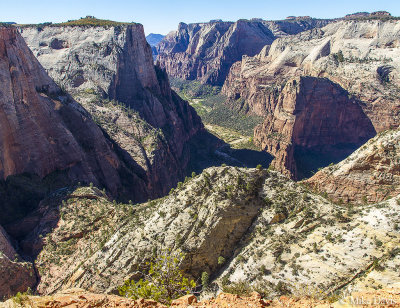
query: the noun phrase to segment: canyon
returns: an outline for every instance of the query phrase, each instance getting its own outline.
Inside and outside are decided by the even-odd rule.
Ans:
[[[235,22],[184,23],[153,46],[147,43],[142,24],[98,20],[92,16],[59,24],[19,25],[0,25],[0,245],[0,301],[0,307],[46,306],[163,307],[165,303],[178,307],[228,307],[339,306],[351,293],[364,296],[391,295],[398,300],[400,269],[400,170],[399,57],[400,22],[383,11],[371,14],[360,13],[333,20],[291,17],[284,21],[242,20]],[[154,285],[150,284],[141,297],[125,298],[116,295],[127,282],[142,284],[154,270],[152,262],[164,256],[179,258],[179,275],[195,281],[196,287],[185,297],[154,300]],[[220,117],[236,113],[235,121],[247,121],[248,117],[262,120],[241,124],[248,130],[254,124],[254,138],[249,140],[265,153],[272,155],[270,166],[255,149],[236,150],[208,132],[197,111],[223,107]],[[205,95],[189,103],[182,98],[192,90]],[[251,156],[258,160],[257,168],[249,168],[245,162]],[[178,94],[171,89],[170,80],[185,90]]]
[[[20,32],[35,55],[51,77],[91,114],[94,119],[121,148],[125,159],[134,161],[141,178],[145,180],[146,186],[145,193],[139,198],[130,198],[134,201],[142,201],[165,194],[185,176],[190,156],[189,142],[197,133],[201,133],[204,129],[200,119],[192,108],[170,89],[168,78],[164,72],[154,65],[150,46],[146,42],[143,27],[140,23],[105,27],[50,26],[41,28],[33,27],[21,27]]]
[[[298,179],[310,176],[310,171],[341,160],[378,132],[399,127],[399,81],[396,76],[399,69],[398,46],[400,23],[395,20],[382,21],[378,20],[347,20],[331,23],[320,29],[314,29],[292,36],[280,38],[274,41],[271,46],[266,46],[256,57],[246,57],[233,65],[222,90],[232,104],[245,111],[266,117],[264,123],[256,128],[254,140],[264,149],[275,156],[274,167]],[[287,102],[288,89],[298,78],[309,81],[312,76],[315,88],[306,92],[299,87],[292,95],[293,105],[292,110],[285,109],[280,102]],[[300,157],[318,155],[323,161],[314,163],[305,174],[299,174],[298,165],[304,165]],[[321,136],[311,136],[309,128],[315,125],[321,125],[320,118],[313,119],[312,111],[320,109],[322,103],[326,111],[319,111],[317,115],[326,117],[324,122],[325,128],[313,129],[314,134],[327,134],[325,138]],[[346,108],[359,109],[347,124],[336,108],[343,108],[343,112],[349,116]],[[332,152],[338,157],[329,157],[325,149],[327,140],[329,144],[341,148]],[[313,139],[311,143],[297,138],[297,134],[306,135]],[[282,123],[291,122],[295,118],[292,128],[285,130]],[[308,111],[302,107],[305,98]],[[296,155],[296,148],[300,146],[300,155]],[[302,121],[301,113],[306,113]],[[349,146],[346,152],[344,144]],[[352,133],[344,131],[349,128]],[[330,99],[327,93],[332,93]]]
[[[58,189],[71,185],[84,184],[99,187],[115,198],[137,202],[163,195],[184,176],[190,157],[189,141],[195,134],[203,131],[203,125],[193,109],[170,89],[167,76],[153,65],[151,50],[145,39],[142,25],[126,25],[123,29],[114,27],[105,29],[96,27],[87,28],[73,27],[26,28],[0,27],[1,117],[0,175],[1,179],[1,212],[0,223],[6,231],[4,240],[7,244],[1,252],[2,268],[1,296],[11,294],[36,284],[37,276],[29,263],[24,263],[18,254],[11,256],[9,234],[22,255],[29,258],[34,255],[19,246],[21,240],[31,232],[40,222],[40,213],[37,208],[41,200]],[[20,32],[30,32],[30,38],[42,45],[48,44],[48,51],[56,54],[49,57],[53,75],[59,74],[58,85],[49,76],[20,35]],[[104,62],[111,66],[108,74],[92,68],[98,55],[80,45],[72,48],[74,35],[77,41],[84,36],[82,43],[92,47],[101,54],[114,50]],[[106,40],[102,50],[94,46],[95,42],[86,42],[86,38],[94,33]],[[108,46],[120,34],[119,45]],[[49,39],[38,42],[33,33]],[[75,72],[69,61],[70,54],[75,60]],[[69,74],[84,74],[74,79]],[[62,34],[70,37],[67,44]],[[75,53],[77,49],[81,51],[80,57]],[[14,284],[10,279],[19,279]],[[63,49],[72,50],[71,54]],[[65,65],[71,67],[67,71]]]
[[[226,23],[216,22],[201,24],[180,25],[178,31],[171,33],[159,44],[160,52],[158,60],[172,77],[188,80],[196,80],[214,86],[222,86],[221,95],[224,104],[239,114],[262,117],[264,122],[254,128],[254,144],[275,157],[271,166],[296,180],[309,177],[320,168],[342,160],[376,134],[384,130],[397,128],[400,124],[399,85],[398,73],[399,69],[398,45],[399,37],[399,21],[386,13],[378,12],[365,15],[350,15],[340,19],[322,21],[304,18],[296,18],[280,22],[270,23],[259,21],[240,21],[248,27],[261,23],[272,31],[273,35],[263,42],[262,50],[251,56],[255,50],[240,52],[239,61],[227,64],[219,58],[226,49],[225,37],[229,34],[210,36],[211,30]],[[210,69],[200,69],[205,58],[210,63],[217,63],[230,68],[227,74],[218,73],[220,81],[216,83],[205,74]],[[291,22],[293,27],[287,32],[284,25]],[[295,27],[301,20],[303,27]],[[270,25],[275,24],[275,31]]]
[[[169,76],[189,80],[196,80],[213,85],[222,86],[231,66],[245,55],[253,56],[260,52],[265,45],[269,45],[278,37],[294,34],[316,27],[321,27],[327,24],[328,20],[305,19],[290,21],[267,21],[255,19],[251,20],[240,20],[236,22],[225,22],[217,20],[206,23],[198,23],[190,24],[180,23],[177,30],[169,33],[157,46],[158,55],[157,60],[161,68],[165,69]]]

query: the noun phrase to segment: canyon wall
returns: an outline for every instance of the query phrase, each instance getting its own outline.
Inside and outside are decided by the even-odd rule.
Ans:
[[[116,196],[122,187],[119,172],[127,166],[118,158],[112,141],[108,139],[93,121],[88,113],[67,94],[62,91],[45,72],[15,28],[0,28],[0,76],[1,80],[0,141],[0,175],[2,194],[1,211],[5,214],[1,216],[0,224],[21,216],[31,209],[37,198],[42,198],[48,189],[54,189],[67,183],[90,182],[105,188]],[[144,181],[139,179],[131,194],[138,194],[146,191]],[[130,179],[133,174],[129,167],[125,172]]]
[[[294,100],[285,94],[292,80],[309,76],[315,78],[313,83],[318,94],[314,95],[313,90],[305,96],[310,105],[308,118],[316,123],[297,126],[302,132],[292,129],[289,135],[306,134],[313,136],[321,134],[318,127],[320,119],[311,117],[312,110],[324,106],[325,125],[329,126],[323,134],[330,138],[329,143],[346,144],[354,144],[347,153],[348,154],[377,132],[398,127],[400,123],[400,81],[398,74],[400,67],[399,49],[400,33],[400,22],[396,20],[351,20],[331,23],[324,27],[303,32],[296,35],[279,38],[273,42],[271,46],[266,45],[256,57],[245,57],[233,65],[222,89],[223,94],[227,96],[231,105],[242,110],[265,117],[264,124],[255,129],[255,140],[267,150],[277,157],[273,165],[278,169],[298,178],[293,146],[297,143],[293,140],[279,141],[279,137],[271,139],[271,128],[277,125],[280,100]],[[357,110],[350,126],[342,126],[343,117],[337,111],[338,104],[343,105],[346,100],[348,108]],[[318,145],[311,142],[301,145],[307,149]],[[373,125],[373,129],[368,125],[366,116]],[[318,128],[312,132],[306,129],[311,127]],[[323,166],[315,163],[313,169]],[[316,137],[322,142],[318,147],[324,147],[325,143]],[[281,133],[278,128],[272,132]],[[339,95],[333,94],[333,88]],[[333,158],[330,162],[338,162]],[[338,140],[338,134],[343,134]],[[325,163],[329,164],[329,159]],[[303,167],[308,167],[302,163]]]
[[[243,55],[252,56],[256,55],[265,45],[269,45],[278,37],[294,34],[316,27],[321,27],[330,22],[327,20],[310,19],[287,21],[265,21],[260,19],[248,20],[241,20],[233,22],[212,21],[208,23],[198,23],[190,24],[180,23],[177,31],[170,32],[157,46],[158,52],[157,60],[160,66],[166,70],[169,76],[189,80],[196,80],[213,85],[222,86],[232,64],[241,59]]]
[[[141,177],[146,181],[147,191],[140,199],[157,197],[166,193],[185,175],[190,157],[188,144],[192,137],[203,130],[203,126],[195,111],[170,88],[167,75],[159,67],[154,67],[151,48],[147,43],[142,24],[130,24],[108,27],[96,26],[84,27],[74,26],[20,27],[20,32],[35,55],[51,77],[74,97],[87,110],[106,132],[121,148],[126,160],[134,160],[141,172]]]
[[[338,85],[325,78],[305,77],[298,77],[288,81],[281,90],[276,98],[270,102],[275,107],[265,118],[263,123],[255,128],[254,141],[275,157],[272,163],[273,167],[283,173],[296,179],[307,177],[311,175],[313,169],[339,161],[347,156],[370,138],[376,134],[370,120],[365,115],[357,101],[349,98],[348,93]]]

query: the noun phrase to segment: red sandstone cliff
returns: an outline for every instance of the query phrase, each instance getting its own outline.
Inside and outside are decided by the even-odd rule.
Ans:
[[[146,41],[143,26],[139,24],[107,27],[97,26],[84,27],[63,25],[44,26],[40,31],[35,27],[24,27],[19,30],[34,54],[53,79],[64,87],[93,117],[122,150],[121,156],[127,164],[134,164],[136,173],[145,182],[146,188],[144,192],[124,200],[142,201],[164,195],[185,176],[191,158],[189,144],[196,134],[203,131],[203,126],[195,111],[170,88],[168,77],[162,69],[154,66],[151,49]],[[124,185],[130,187],[129,178]]]
[[[270,45],[276,38],[290,34],[295,34],[316,27],[321,27],[331,21],[325,20],[307,19],[300,21],[266,21],[259,19],[252,20],[241,20],[234,22],[211,21],[207,23],[198,23],[190,24],[180,23],[177,31],[169,33],[157,46],[158,52],[157,60],[161,67],[165,69],[170,76],[190,80],[198,80],[204,83],[222,86],[229,72],[230,68],[236,61],[240,61],[243,55],[254,56],[266,45]]]
[[[400,113],[399,99],[400,95],[398,74],[400,59],[398,55],[398,47],[400,23],[395,20],[382,21],[378,20],[355,20],[332,23],[320,29],[315,29],[275,40],[271,46],[266,46],[256,57],[243,57],[242,61],[233,65],[222,89],[223,94],[228,96],[230,103],[238,105],[242,110],[265,117],[264,124],[255,130],[255,139],[268,151],[277,156],[273,164],[279,170],[286,170],[297,178],[298,168],[313,170],[344,158],[346,152],[342,145],[350,145],[347,152],[349,154],[365,141],[374,136],[374,130],[378,132],[391,128],[397,128],[400,123]],[[293,94],[289,96],[287,85],[292,79],[310,76],[314,77],[317,93],[309,89],[305,97],[310,105],[309,110],[303,112],[310,112],[304,125],[297,125],[282,132],[287,121],[277,117],[276,108],[280,100],[293,101],[299,99]],[[296,154],[294,147],[298,147],[297,142],[288,137],[297,135],[309,136],[302,139],[300,153]],[[353,109],[354,101],[359,105],[358,110],[353,116],[342,116],[348,113],[347,108]],[[326,116],[321,125],[319,118],[312,115],[314,108]],[[271,134],[281,134],[286,138],[269,138]],[[321,152],[328,144],[337,148]],[[367,123],[366,116],[373,125],[373,130]],[[342,121],[349,121],[349,125],[344,128]],[[338,105],[347,107],[337,110]],[[302,150],[308,149],[313,151],[307,153]],[[332,83],[326,82],[324,78],[328,78]],[[308,158],[302,160],[307,154]]]
[[[255,129],[255,142],[268,152],[275,156],[272,164],[274,168],[287,175],[298,179],[309,175],[314,168],[345,157],[375,134],[371,121],[366,117],[357,101],[349,98],[348,93],[338,85],[326,79],[310,77],[300,77],[288,81],[276,96],[271,96],[269,112],[265,118],[264,123]]]
[[[1,210],[3,214],[0,223],[9,220],[14,212],[8,198],[7,192],[8,178],[14,176],[31,174],[41,179],[52,176],[54,181],[61,176],[62,182],[72,183],[81,181],[105,187],[115,195],[121,187],[121,183],[118,171],[123,166],[114,151],[112,143],[105,137],[100,129],[91,119],[84,109],[63,92],[48,76],[27,46],[15,28],[0,28],[0,34],[0,134],[0,179],[4,181],[5,191],[2,195]],[[143,184],[138,180],[137,185],[144,190]],[[21,187],[20,195],[24,189],[32,189],[29,187]],[[54,182],[48,185],[53,186]]]

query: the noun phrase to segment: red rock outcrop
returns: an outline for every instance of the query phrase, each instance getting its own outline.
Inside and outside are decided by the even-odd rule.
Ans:
[[[351,99],[346,91],[336,84],[327,79],[310,77],[300,77],[288,81],[279,92],[266,97],[270,99],[264,107],[269,111],[263,123],[255,128],[255,142],[268,152],[275,156],[272,165],[275,169],[296,179],[302,178],[309,175],[310,171],[331,161],[338,161],[346,156],[359,146],[375,135],[375,131],[370,121],[365,115],[357,101]]]
[[[328,20],[309,19],[300,21],[266,21],[259,19],[252,20],[241,20],[234,22],[211,21],[207,23],[200,23],[190,24],[180,23],[177,31],[169,33],[157,46],[158,52],[157,60],[161,67],[165,69],[170,76],[188,80],[198,80],[205,83],[222,86],[232,64],[241,59],[243,55],[254,56],[266,45],[270,45],[277,37],[298,33],[316,27],[320,27],[327,24]]]
[[[245,111],[265,117],[264,124],[255,130],[255,140],[266,148],[272,154],[277,156],[273,164],[277,170],[287,170],[298,179],[311,174],[297,170],[302,164],[304,169],[313,170],[337,162],[345,157],[346,149],[341,149],[342,145],[350,145],[347,155],[364,141],[374,136],[374,130],[378,132],[392,128],[397,128],[400,123],[399,88],[400,83],[397,73],[399,69],[398,42],[400,22],[393,20],[384,21],[374,20],[369,21],[359,20],[334,22],[320,29],[315,29],[275,40],[271,46],[266,46],[256,57],[243,57],[242,61],[233,65],[222,89],[223,94],[229,97],[230,102]],[[306,125],[292,126],[298,130],[289,132],[288,127],[283,133],[284,123],[290,123],[284,117],[278,118],[275,109],[280,99],[293,101],[293,97],[283,92],[289,90],[286,86],[292,79],[311,76],[316,80],[318,94],[311,91],[305,96],[310,104],[316,104],[316,108],[334,108],[324,112],[326,118],[321,125],[310,123]],[[361,109],[352,116],[342,116],[336,110],[336,104],[349,106],[342,110],[347,115],[346,108],[354,109],[354,101]],[[301,149],[297,145],[297,141],[292,140],[290,135],[302,134]],[[299,159],[305,154],[303,149],[307,151],[308,158],[299,163]],[[365,117],[369,117],[374,129],[367,125]],[[345,129],[341,121],[348,121],[349,126]],[[328,144],[332,146],[337,145],[336,149],[325,148]],[[308,128],[325,130],[320,132]],[[321,155],[329,154],[325,160]],[[301,151],[296,154],[295,146]],[[331,80],[331,85],[323,79]],[[339,95],[333,94],[333,88]],[[339,138],[338,134],[347,134]],[[328,149],[322,151],[317,147]],[[314,108],[310,106],[309,113]],[[313,121],[317,118],[309,117]],[[269,138],[274,133],[275,137]]]

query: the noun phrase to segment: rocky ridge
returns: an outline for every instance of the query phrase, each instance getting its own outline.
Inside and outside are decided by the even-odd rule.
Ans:
[[[0,297],[9,296],[19,292],[25,292],[29,288],[33,288],[36,283],[36,275],[33,267],[31,263],[25,262],[22,259],[11,244],[11,240],[3,228],[0,225]]]
[[[337,202],[364,203],[368,203],[379,202],[388,198],[394,197],[400,193],[400,149],[399,145],[400,135],[400,130],[389,130],[379,134],[347,158],[339,163],[335,165],[324,168],[305,182],[318,191],[324,192],[333,200]]]
[[[310,19],[287,21],[241,20],[234,22],[211,21],[207,23],[197,23],[191,24],[179,23],[178,30],[168,34],[157,46],[158,54],[157,60],[161,67],[165,69],[170,76],[190,80],[196,80],[213,85],[222,86],[232,64],[240,60],[245,55],[254,57],[265,45],[269,45],[278,37],[294,34],[316,27],[321,27],[331,21]]]
[[[111,203],[102,192],[94,188],[84,187],[68,191],[61,191],[41,203],[42,222],[22,243],[39,254],[35,262],[41,277],[38,290],[41,294],[50,294],[72,287],[79,287],[95,292],[112,292],[127,279],[138,279],[146,268],[144,262],[164,249],[180,250],[187,254],[182,268],[187,275],[197,278],[204,272],[208,272],[216,289],[223,290],[228,286],[243,283],[273,296],[289,293],[300,294],[307,288],[325,294],[356,290],[366,287],[391,286],[400,269],[398,213],[398,196],[382,203],[351,208],[332,203],[275,172],[264,170],[224,167],[206,169],[201,175],[186,181],[167,197],[136,206]],[[221,256],[225,261],[219,262]]]

